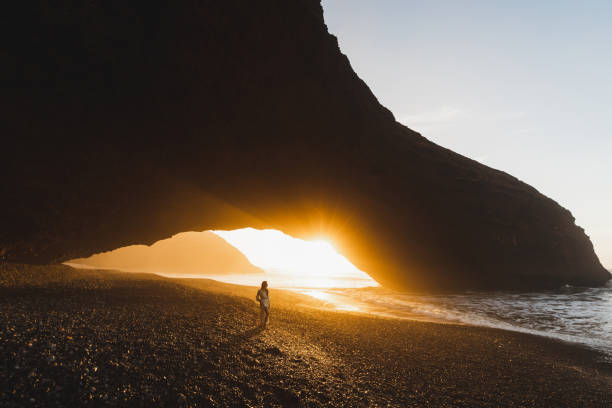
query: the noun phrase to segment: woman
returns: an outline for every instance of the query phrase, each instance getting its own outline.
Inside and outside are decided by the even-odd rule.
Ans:
[[[256,300],[260,302],[260,314],[261,326],[265,329],[269,319],[270,300],[269,299],[268,285],[267,281],[262,281],[261,287],[258,291],[256,296]]]

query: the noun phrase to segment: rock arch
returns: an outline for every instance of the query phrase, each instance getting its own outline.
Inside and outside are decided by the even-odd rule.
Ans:
[[[150,243],[182,231],[246,227],[275,228],[300,238],[319,233],[332,234],[341,251],[357,266],[388,286],[419,289],[548,287],[563,284],[602,285],[609,277],[594,253],[591,242],[567,210],[514,177],[482,165],[431,142],[395,121],[355,73],[324,24],[321,6],[316,0],[242,2],[232,1],[194,3],[150,1],[112,1],[60,8],[42,3],[37,11],[20,5],[5,28],[13,40],[7,49],[9,84],[2,96],[6,114],[2,165],[0,253],[5,262],[49,263],[79,257],[129,244]]]

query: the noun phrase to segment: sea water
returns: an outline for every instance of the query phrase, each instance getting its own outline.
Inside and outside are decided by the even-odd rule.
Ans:
[[[504,329],[552,337],[565,341],[586,345],[606,353],[612,362],[612,280],[607,286],[599,288],[587,288],[567,286],[555,290],[534,292],[469,292],[456,294],[434,295],[424,295],[396,292],[381,287],[369,288],[293,289],[298,291],[338,305],[337,309],[361,311],[367,313],[404,318],[421,318],[429,320],[456,322]]]

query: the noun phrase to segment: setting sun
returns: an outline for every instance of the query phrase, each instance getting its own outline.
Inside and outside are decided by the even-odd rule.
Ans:
[[[309,241],[294,238],[276,230],[258,230],[251,228],[229,231],[212,231],[243,253],[251,263],[263,269],[272,277],[276,277],[282,286],[330,287],[335,286],[350,287],[373,286],[379,285],[371,277],[357,268],[350,262],[336,251],[331,243],[324,239]]]

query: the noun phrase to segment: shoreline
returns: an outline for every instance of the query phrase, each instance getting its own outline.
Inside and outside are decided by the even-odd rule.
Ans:
[[[450,324],[490,328],[532,335],[551,339],[572,345],[603,353],[603,360],[612,363],[612,348],[603,343],[593,344],[575,335],[552,333],[540,330],[527,328],[503,321],[478,322],[468,319],[456,319],[432,316],[424,312],[418,313],[409,312],[404,310],[400,312],[370,305],[363,301],[357,300],[343,294],[329,294],[330,290],[347,288],[309,287],[281,287],[273,289],[275,292],[286,291],[299,295],[305,295],[314,300],[314,302],[306,302],[302,300],[301,304],[308,307],[312,307],[325,311],[337,311],[372,317],[378,317],[445,324]],[[178,281],[195,282],[202,280],[206,282],[212,281],[224,284],[250,288],[256,291],[258,286],[242,282],[234,275],[229,275],[230,281],[220,280],[226,276],[220,275],[214,276],[198,275],[194,276],[155,272],[141,272],[133,270],[100,269],[80,264],[64,263],[77,270],[100,270],[123,273],[139,273],[150,274]],[[380,290],[382,286],[370,286],[366,287],[355,287],[350,289],[366,289]],[[257,279],[266,279],[267,275],[256,275]],[[416,298],[425,294],[413,293]],[[248,282],[252,281],[254,276],[249,276]],[[193,284],[192,286],[201,287],[201,285]]]
[[[217,406],[488,406],[582,406],[603,407],[612,404],[612,364],[597,360],[602,354],[583,347],[535,335],[485,327],[395,319],[335,311],[316,310],[317,300],[281,291],[272,292],[271,326],[265,332],[256,329],[257,308],[253,288],[196,279],[166,279],[154,275],[95,271],[75,271],[65,266],[0,266],[0,356],[0,400],[4,406],[138,405]]]
[[[586,348],[603,353],[605,361],[612,363],[612,343],[598,337],[589,338],[587,334],[582,334],[542,330],[535,327],[525,327],[511,320],[503,320],[496,317],[490,317],[485,314],[475,314],[471,311],[459,308],[455,309],[449,309],[442,305],[429,301],[430,294],[407,293],[389,293],[385,291],[375,294],[380,298],[375,298],[373,303],[369,298],[364,299],[358,294],[352,296],[353,289],[349,289],[345,292],[341,289],[330,289],[313,290],[287,289],[298,293],[321,292],[321,296],[314,295],[330,303],[330,309],[334,309],[359,313],[369,316],[378,316],[410,320],[491,328],[543,337]],[[392,302],[398,297],[404,301],[408,301],[410,305],[397,305]],[[392,303],[389,305],[379,302],[389,296]],[[492,295],[489,293],[472,293],[467,296]],[[343,302],[356,307],[342,308]],[[496,295],[504,295],[503,292]]]
[[[608,365],[612,371],[612,350],[602,350],[602,348],[582,341],[578,338],[574,339],[560,337],[548,332],[525,328],[507,323],[508,327],[503,327],[492,325],[480,324],[473,322],[439,318],[422,314],[404,312],[403,315],[379,310],[372,308],[366,310],[340,307],[333,301],[318,298],[305,292],[322,291],[326,289],[298,288],[273,289],[275,294],[288,292],[297,296],[307,296],[307,299],[301,298],[297,305],[310,308],[324,312],[349,314],[358,317],[387,319],[412,322],[418,322],[493,330],[539,338],[571,347],[582,349],[597,356],[597,363]],[[240,294],[248,299],[251,290],[254,294],[259,287],[246,285],[238,285],[210,279],[202,279],[206,281],[212,281],[222,285],[241,288],[241,290],[231,291],[227,293]],[[179,281],[191,281],[190,286],[201,288],[207,286],[196,283],[202,278],[170,278]],[[287,302],[288,298],[282,301]]]
[[[306,307],[325,312],[351,314],[357,316],[370,318],[394,319],[402,321],[412,321],[448,325],[465,326],[480,329],[489,329],[532,336],[587,350],[598,355],[598,360],[612,367],[612,355],[592,345],[576,340],[564,339],[542,331],[522,328],[518,326],[505,327],[441,318],[414,313],[406,312],[404,316],[397,314],[378,311],[370,309],[364,310],[347,309],[328,306],[335,303],[303,293],[306,291],[322,291],[335,288],[294,288],[282,287],[274,290],[275,294],[282,294],[280,301],[285,307],[289,304],[295,304],[299,307]],[[102,273],[125,274],[145,277],[166,279],[184,284],[199,289],[218,291],[222,293],[251,299],[251,292],[255,293],[259,286],[246,284],[225,282],[209,277],[174,276],[170,274],[151,272],[141,272],[133,270],[102,269],[80,264],[65,263],[57,266],[61,269],[65,264],[72,271],[76,271]],[[367,287],[376,289],[381,287]],[[364,287],[355,289],[366,289]]]

